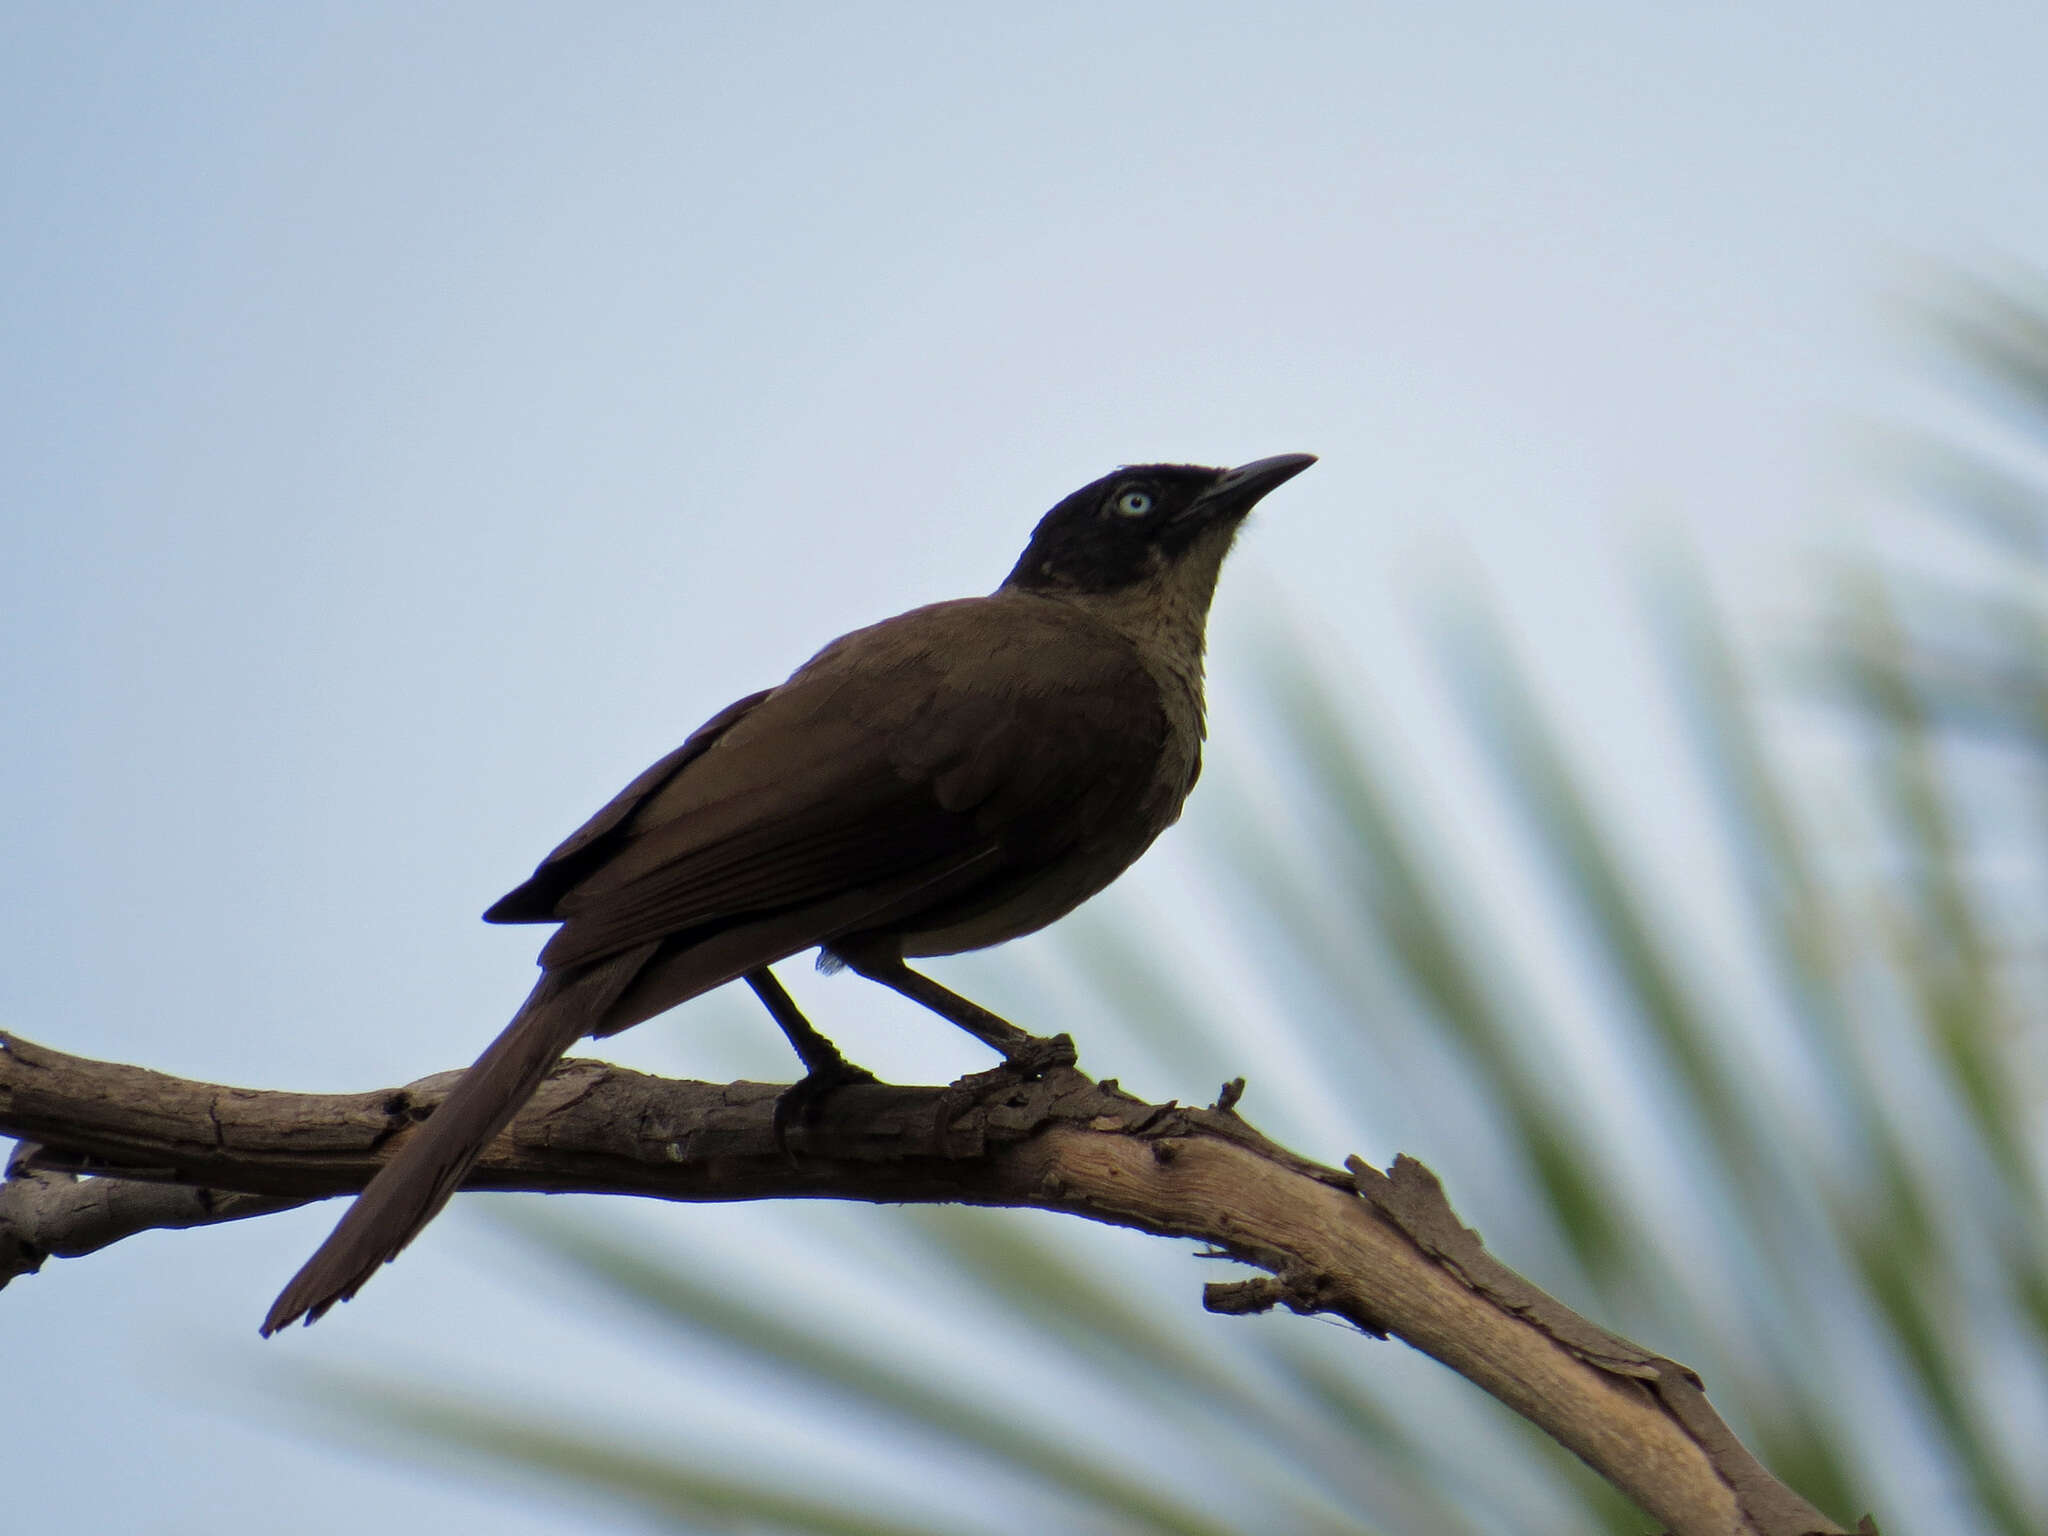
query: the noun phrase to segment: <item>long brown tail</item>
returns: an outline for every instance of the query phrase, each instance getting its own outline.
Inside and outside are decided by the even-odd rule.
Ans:
[[[304,1315],[310,1325],[335,1303],[351,1298],[383,1264],[395,1257],[442,1208],[493,1138],[513,1119],[566,1051],[596,1027],[652,951],[650,947],[570,974],[545,974],[515,1016],[392,1160],[377,1172],[325,1241],[280,1294],[261,1327],[266,1337]]]

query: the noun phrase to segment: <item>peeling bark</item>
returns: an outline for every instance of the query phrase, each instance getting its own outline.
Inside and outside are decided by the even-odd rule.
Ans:
[[[464,1188],[626,1194],[681,1201],[811,1198],[1033,1207],[1211,1244],[1271,1277],[1207,1288],[1208,1308],[1231,1315],[1282,1307],[1342,1317],[1371,1335],[1397,1337],[1453,1368],[1554,1436],[1677,1536],[1844,1536],[1845,1531],[1770,1476],[1713,1412],[1694,1372],[1602,1330],[1499,1263],[1457,1219],[1433,1173],[1405,1156],[1384,1173],[1353,1158],[1343,1170],[1314,1163],[1268,1141],[1234,1113],[1241,1084],[1227,1085],[1215,1108],[1147,1103],[1065,1067],[1028,1081],[994,1071],[938,1088],[856,1083],[834,1093],[780,1147],[773,1123],[777,1084],[677,1082],[578,1059],[563,1063],[473,1171]],[[0,1133],[24,1139],[0,1192],[0,1285],[54,1257],[78,1257],[142,1230],[238,1220],[361,1189],[398,1139],[428,1114],[459,1073],[379,1092],[344,1096],[259,1091],[181,1080],[133,1066],[85,1060],[0,1034]]]

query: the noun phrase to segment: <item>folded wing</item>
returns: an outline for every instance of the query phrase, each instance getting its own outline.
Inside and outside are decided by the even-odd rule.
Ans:
[[[551,969],[586,965],[660,939],[673,951],[771,917],[783,954],[824,942],[849,929],[904,919],[922,902],[959,904],[1063,858],[1147,794],[1168,732],[1156,686],[1122,636],[1040,602],[999,597],[936,605],[836,642],[780,687],[733,704],[621,793],[485,916],[494,921],[561,921],[540,958]]]

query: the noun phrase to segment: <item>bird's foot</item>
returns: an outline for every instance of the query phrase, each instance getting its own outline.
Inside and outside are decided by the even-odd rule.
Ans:
[[[1076,1048],[1070,1036],[1064,1033],[1050,1037],[1033,1036],[1019,1031],[1020,1038],[1004,1047],[1004,1071],[1020,1078],[1034,1078],[1054,1069],[1074,1066],[1078,1060]]]
[[[805,1077],[790,1085],[776,1100],[772,1119],[773,1133],[777,1148],[786,1156],[794,1156],[789,1141],[791,1130],[799,1128],[807,1130],[817,1122],[829,1097],[844,1087],[857,1084],[872,1084],[880,1081],[872,1072],[848,1061],[833,1047],[828,1056],[813,1052],[808,1061],[810,1069]]]

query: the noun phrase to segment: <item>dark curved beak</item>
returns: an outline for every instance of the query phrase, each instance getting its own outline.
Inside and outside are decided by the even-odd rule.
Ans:
[[[1317,462],[1315,454],[1295,453],[1263,458],[1234,468],[1196,498],[1187,508],[1185,516],[1205,521],[1230,517],[1241,518],[1266,495]]]

